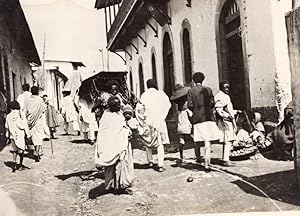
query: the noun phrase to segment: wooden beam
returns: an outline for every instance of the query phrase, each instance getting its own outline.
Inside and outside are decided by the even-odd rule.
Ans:
[[[150,27],[154,32],[154,34],[155,32],[154,37],[158,37],[158,29],[154,27],[151,23],[147,22],[146,24],[150,26]]]
[[[128,54],[130,58],[130,60],[132,60],[132,56],[131,53],[128,52],[127,49],[124,49],[124,52]]]
[[[147,47],[147,43],[145,39],[138,33],[137,32],[137,37],[141,39],[144,43],[144,47]]]
[[[158,6],[149,2],[147,2],[146,7],[148,11],[151,15],[160,25],[160,26],[164,26],[165,24],[169,24],[171,23],[171,19],[168,15],[167,12],[162,9]]]
[[[111,52],[117,55],[123,60],[125,65],[126,65],[126,60],[122,57],[124,56],[122,56],[118,53],[114,51]],[[132,57],[130,54],[130,59],[131,61]],[[126,52],[124,49],[125,53],[126,53]]]
[[[139,54],[138,48],[137,47],[134,43],[130,42],[130,43],[134,48],[136,50],[136,54]]]

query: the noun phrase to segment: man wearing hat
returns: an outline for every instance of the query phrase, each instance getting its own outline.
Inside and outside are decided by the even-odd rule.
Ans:
[[[189,119],[192,114],[192,112],[188,109],[187,104],[187,93],[190,88],[184,86],[180,84],[176,84],[174,90],[170,98],[170,100],[177,104],[178,106],[178,118],[177,133],[179,137],[179,145],[180,159],[183,159],[183,153],[184,145],[186,141],[191,134],[192,129],[192,125]]]
[[[210,160],[210,142],[214,140],[219,140],[221,135],[219,130],[214,120],[213,110],[215,102],[214,101],[214,97],[211,88],[202,85],[202,83],[205,78],[204,73],[198,72],[193,75],[193,79],[195,86],[188,90],[187,96],[188,102],[187,106],[193,113],[191,119],[191,123],[193,124],[194,134],[194,138],[193,136],[194,141],[195,153],[197,162],[201,163],[200,152],[200,145],[203,141],[205,145],[205,167],[207,171],[209,170]]]

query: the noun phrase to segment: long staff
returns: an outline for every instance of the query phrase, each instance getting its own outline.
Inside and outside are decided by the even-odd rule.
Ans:
[[[54,152],[53,147],[53,143],[51,137],[50,140],[51,149],[52,155]]]

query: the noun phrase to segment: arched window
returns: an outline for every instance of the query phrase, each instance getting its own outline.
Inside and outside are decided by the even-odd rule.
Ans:
[[[171,42],[170,37],[168,33],[165,33],[163,41],[163,57],[164,75],[164,91],[170,96],[175,84],[174,72],[174,68],[173,51]]]
[[[151,61],[152,65],[152,78],[155,80],[157,80],[157,76],[156,63],[155,55],[156,54],[152,53]]]
[[[145,91],[144,78],[143,72],[143,68],[142,63],[139,63],[139,77],[140,91],[140,95]]]
[[[192,68],[191,53],[190,36],[190,34],[187,28],[186,27],[183,31],[183,35],[182,39],[183,45],[183,49],[184,67],[184,73],[185,83],[190,83],[192,80]]]
[[[130,89],[133,93],[134,90],[133,89],[133,81],[132,70],[130,67],[129,72],[129,79],[130,85]]]

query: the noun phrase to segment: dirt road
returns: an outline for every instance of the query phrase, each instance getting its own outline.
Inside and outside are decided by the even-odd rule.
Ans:
[[[141,149],[134,149],[135,171],[134,192],[133,196],[105,194],[103,189],[104,179],[103,173],[97,171],[93,163],[94,153],[94,146],[82,142],[79,136],[61,136],[62,130],[57,131],[57,139],[52,140],[55,154],[51,154],[50,141],[44,142],[42,160],[38,163],[29,158],[24,158],[24,163],[28,168],[23,171],[11,172],[10,166],[11,156],[9,147],[5,147],[0,153],[0,165],[1,173],[0,180],[1,188],[7,192],[15,203],[19,211],[28,216],[55,215],[129,215],[174,215],[204,213],[213,213],[259,211],[300,210],[300,199],[294,187],[293,162],[271,161],[260,156],[255,160],[237,162],[235,167],[225,169],[218,165],[221,154],[221,145],[213,145],[212,149],[213,163],[215,168],[224,170],[222,172],[216,171],[205,173],[201,166],[184,162],[180,167],[176,162],[178,152],[172,153],[175,146],[168,146],[166,154],[165,163],[166,171],[162,173],[147,168],[145,152]],[[193,150],[190,145],[184,153],[187,159],[193,158]],[[265,192],[270,198],[268,198],[252,186],[247,185],[244,180],[257,186]],[[193,182],[187,182],[187,178],[193,176]]]

